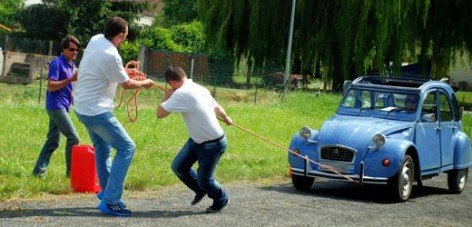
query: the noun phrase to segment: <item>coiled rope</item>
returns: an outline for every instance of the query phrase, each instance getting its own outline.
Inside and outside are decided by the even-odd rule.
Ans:
[[[139,107],[138,100],[137,98],[141,91],[142,91],[142,87],[134,90],[134,92],[132,96],[127,100],[126,105],[127,114],[129,121],[133,123],[137,120],[139,113]],[[147,79],[146,75],[143,72],[139,71],[139,66],[140,62],[138,61],[129,61],[125,66],[125,70],[128,75],[130,79],[139,80],[143,80]],[[124,87],[121,91],[119,101],[117,108],[121,107],[121,106],[123,102],[125,91]],[[165,91],[166,89],[162,86],[154,82],[152,87],[155,87],[161,90]],[[134,112],[134,115],[131,113]]]

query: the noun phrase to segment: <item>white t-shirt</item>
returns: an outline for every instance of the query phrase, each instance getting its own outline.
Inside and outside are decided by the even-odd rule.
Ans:
[[[214,109],[217,104],[216,100],[211,95],[207,89],[195,83],[191,79],[187,79],[180,88],[173,93],[170,98],[161,104],[162,108],[168,112],[179,112],[183,117],[187,127],[187,129],[191,139],[197,143],[201,143],[207,141],[216,139],[222,136],[224,132],[218,122]]]
[[[79,67],[78,78],[74,93],[74,99],[75,111],[82,115],[93,116],[114,110],[114,97],[118,83],[125,83],[129,78],[123,66],[122,59],[117,49],[110,41],[105,38],[103,34],[99,34],[92,37],[85,50]]]

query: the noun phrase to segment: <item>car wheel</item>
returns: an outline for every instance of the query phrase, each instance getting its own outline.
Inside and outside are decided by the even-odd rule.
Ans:
[[[451,193],[461,193],[464,189],[466,185],[468,174],[468,169],[462,169],[458,170],[453,170],[448,173],[448,187]]]
[[[403,161],[403,163],[399,171],[395,176],[390,179],[389,183],[390,189],[392,193],[393,199],[398,202],[403,202],[409,199],[412,191],[414,180],[414,175],[415,169],[413,160],[410,155],[406,155]]]
[[[293,185],[297,190],[304,191],[309,191],[313,185],[315,178],[300,176],[291,174],[293,175],[291,176]]]

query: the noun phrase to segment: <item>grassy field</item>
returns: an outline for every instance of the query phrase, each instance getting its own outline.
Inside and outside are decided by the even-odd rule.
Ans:
[[[0,200],[18,197],[35,197],[44,193],[59,194],[70,193],[69,180],[64,177],[65,169],[64,152],[65,138],[62,137],[60,148],[53,154],[45,180],[41,180],[31,176],[31,172],[46,137],[48,120],[44,107],[44,94],[38,104],[38,85],[12,85],[0,84],[0,122],[4,122],[0,130]],[[254,104],[254,91],[217,89],[216,98],[237,124],[256,132],[284,146],[288,145],[293,134],[306,124],[315,127],[320,127],[323,121],[331,115],[340,99],[340,95],[320,95],[301,93],[293,93],[288,95],[285,102],[280,102],[276,93],[259,90],[257,105]],[[137,145],[137,150],[127,178],[125,187],[129,190],[150,190],[179,182],[170,169],[170,164],[175,155],[188,137],[183,121],[177,113],[163,119],[157,119],[155,115],[156,106],[161,99],[163,92],[156,90],[145,90],[139,95],[140,113],[137,122],[129,124],[124,108],[116,109],[115,113]],[[228,136],[229,146],[216,172],[217,179],[224,183],[237,180],[259,180],[286,176],[288,167],[286,153],[234,127],[223,126]],[[75,114],[70,114],[79,132],[81,144],[91,144],[84,127],[77,119]]]
[[[69,179],[65,178],[64,137],[59,148],[52,157],[45,180],[32,177],[31,173],[47,133],[48,118],[44,106],[44,93],[41,97],[42,101],[38,103],[38,85],[8,85],[0,83],[0,121],[3,125],[0,129],[0,199],[37,197],[45,193],[56,194],[71,194]],[[268,91],[258,90],[257,104],[254,104],[254,91],[217,89],[216,98],[236,123],[284,146],[288,145],[292,135],[305,125],[318,129],[325,120],[333,114],[341,98],[339,94],[321,94],[294,92],[287,95],[284,102],[280,101],[277,93]],[[136,123],[129,123],[124,108],[116,109],[115,113],[137,145],[137,150],[125,184],[126,190],[152,190],[160,187],[180,183],[170,169],[170,164],[176,154],[188,137],[183,121],[177,113],[163,119],[157,119],[155,115],[156,106],[161,100],[162,92],[157,90],[145,90],[139,95],[140,107],[140,114]],[[278,149],[235,127],[223,126],[228,136],[229,146],[216,171],[216,178],[223,183],[240,180],[261,180],[287,177],[288,165],[286,159],[286,152]],[[77,119],[75,114],[70,114],[79,132],[81,144],[91,144],[84,127]],[[472,124],[472,115],[467,115],[464,119],[464,130],[470,135]]]

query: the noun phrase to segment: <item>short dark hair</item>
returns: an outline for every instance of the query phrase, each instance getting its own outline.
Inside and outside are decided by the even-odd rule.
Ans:
[[[66,49],[70,47],[70,42],[71,42],[77,45],[78,48],[80,48],[80,43],[78,39],[72,35],[67,35],[61,42],[60,47],[61,45],[61,49]]]
[[[184,70],[179,66],[174,65],[170,65],[166,70],[164,73],[165,78],[167,82],[172,81],[180,81],[187,76]]]
[[[110,40],[118,34],[126,32],[126,30],[128,26],[128,22],[122,18],[120,17],[113,17],[109,19],[105,26],[104,33],[105,38],[109,40]]]

